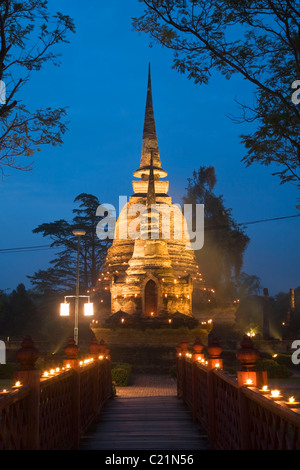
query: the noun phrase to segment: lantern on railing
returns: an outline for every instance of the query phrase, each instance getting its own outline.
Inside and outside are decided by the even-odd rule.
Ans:
[[[79,348],[75,343],[75,341],[73,337],[70,337],[67,345],[64,349],[65,354],[68,360],[73,359],[77,359]]]
[[[217,338],[213,338],[207,348],[207,351],[209,355],[208,361],[208,369],[213,369],[217,368],[218,369],[222,369],[223,365],[223,361],[220,356],[222,352],[222,347],[221,347]]]
[[[96,356],[97,355],[99,350],[99,346],[96,338],[94,337],[91,342],[89,346],[89,352],[92,356]]]
[[[255,370],[255,368],[257,361],[260,357],[259,351],[255,348],[252,339],[248,335],[244,335],[242,340],[240,344],[241,348],[236,352],[236,357],[240,362],[242,366],[241,371],[238,371],[237,376],[239,386],[247,385],[247,381],[250,380],[252,381],[252,386],[261,388],[268,383],[267,375],[267,371],[259,371]]]
[[[20,364],[20,370],[25,370],[26,371],[35,369],[35,364],[37,360],[39,357],[39,353],[37,349],[35,348],[34,343],[31,337],[29,335],[24,337],[24,339],[21,344],[21,348],[17,351],[16,356],[17,360]]]
[[[204,360],[204,355],[202,352],[204,347],[199,337],[197,337],[194,342],[192,347],[193,349],[193,353],[192,357],[193,361],[201,361],[203,358]]]

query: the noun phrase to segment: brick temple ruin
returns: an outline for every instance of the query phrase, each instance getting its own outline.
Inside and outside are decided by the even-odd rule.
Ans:
[[[100,274],[95,297],[99,303],[102,315],[107,316],[125,315],[137,318],[168,317],[171,322],[173,316],[177,314],[192,318],[195,298],[205,295],[206,288],[197,264],[193,249],[186,249],[190,242],[186,228],[186,220],[180,206],[172,203],[172,198],[168,195],[169,183],[166,179],[167,172],[162,168],[159,149],[153,108],[150,65],[149,66],[148,82],[140,166],[133,174],[135,178],[132,183],[133,189],[133,194],[123,208],[116,223],[114,239],[108,251],[104,268]],[[152,217],[146,216],[146,221],[140,232],[141,236],[134,239],[128,236],[128,229],[136,214],[131,215],[131,209],[137,204],[141,204],[149,209],[151,205],[159,204],[162,209],[159,213],[152,213]],[[167,239],[165,235],[163,223],[170,216],[170,233]],[[182,229],[182,235],[179,239],[175,230]]]

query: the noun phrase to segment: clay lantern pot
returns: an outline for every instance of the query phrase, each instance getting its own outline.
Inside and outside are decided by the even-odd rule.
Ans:
[[[92,355],[96,355],[99,351],[99,346],[97,342],[97,339],[94,337],[91,342],[89,346],[89,353]]]
[[[181,351],[183,354],[187,352],[188,350],[188,343],[184,338],[179,345],[181,349]]]
[[[203,346],[204,347],[202,343],[201,344],[201,340],[197,337],[195,340],[194,344],[193,345],[193,349],[194,353],[199,354],[201,354],[203,350]]]
[[[98,352],[101,356],[105,356],[108,352],[109,351],[105,344],[104,340],[102,339],[101,339],[98,346]]]
[[[39,357],[39,354],[37,349],[35,348],[34,343],[31,337],[30,336],[26,336],[21,344],[21,348],[17,351],[16,356],[17,359],[20,364],[20,369],[23,370],[33,370],[35,367],[35,363]]]
[[[75,344],[74,338],[70,337],[67,345],[64,349],[64,351],[68,359],[76,359],[79,351],[79,347]]]
[[[236,356],[239,361],[240,361],[243,370],[253,369],[255,367],[256,363],[260,356],[259,352],[258,350],[254,348],[254,345],[251,339],[248,335],[244,335],[240,345],[241,345],[241,348],[237,351]]]
[[[207,348],[207,351],[211,359],[212,358],[217,358],[221,355],[222,351],[222,349],[218,342],[217,338],[212,339],[212,340]]]

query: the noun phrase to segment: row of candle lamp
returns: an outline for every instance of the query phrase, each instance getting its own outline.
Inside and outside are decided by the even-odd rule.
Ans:
[[[208,361],[203,358],[199,358],[198,360],[197,358],[197,362],[198,362],[204,365],[208,365]],[[185,353],[185,357],[190,358],[192,358],[192,353],[187,353],[189,352]],[[214,368],[220,368],[220,364],[219,363],[215,363],[214,366]],[[177,354],[181,357],[182,355],[182,353]]]
[[[51,369],[48,371],[44,371],[42,375],[43,378],[52,377],[59,373],[64,371],[70,369],[70,364],[66,364],[66,366],[61,368],[57,367],[55,369]],[[95,358],[89,358],[79,362],[79,365],[82,366],[87,365],[93,362]],[[20,381],[16,381],[14,385],[11,388],[14,390],[19,388],[23,385]],[[4,390],[0,391],[0,395],[3,394],[9,393],[10,390],[6,389],[2,389]],[[105,357],[101,355],[97,358],[101,360]]]
[[[264,394],[269,394],[269,395],[272,399],[279,400],[283,397],[280,393],[280,390],[276,389],[270,390],[269,389],[267,385],[264,385],[260,391]],[[299,402],[296,402],[295,397],[291,395],[286,403],[288,406],[295,407],[299,405]],[[197,360],[204,365],[208,365],[208,361],[202,358],[201,358]],[[249,386],[253,385],[253,380],[251,379],[247,379],[245,385]],[[191,353],[186,353],[185,356],[189,358],[193,358]],[[220,364],[215,362],[214,367],[216,368],[220,368]],[[183,354],[179,353],[179,357]]]
[[[20,381],[16,381],[14,385],[12,387],[13,390],[16,389],[20,388],[22,385]],[[4,389],[1,392],[0,390],[0,395],[3,394],[9,393],[10,390]]]
[[[268,387],[268,385],[264,385],[260,390],[260,392],[264,394],[268,394],[268,396],[275,400],[280,400],[282,397],[280,390],[276,389],[270,390]],[[293,396],[289,397],[287,402],[285,402],[288,406],[295,407],[299,405],[299,402],[296,402],[295,398],[296,397]],[[245,385],[249,386],[253,385],[253,380],[251,379],[247,379]]]

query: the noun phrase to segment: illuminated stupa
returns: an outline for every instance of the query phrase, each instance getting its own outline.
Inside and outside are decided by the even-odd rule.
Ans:
[[[166,316],[170,318],[177,313],[189,317],[193,317],[193,295],[195,291],[195,284],[200,291],[204,284],[201,277],[189,239],[186,221],[180,206],[172,203],[172,199],[168,194],[169,182],[164,179],[168,173],[162,169],[159,150],[154,115],[152,97],[150,66],[149,66],[148,83],[140,166],[133,174],[136,179],[132,183],[134,193],[122,209],[116,223],[114,239],[108,251],[105,266],[99,277],[99,283],[96,290],[98,298],[109,315],[115,315],[119,312],[139,317],[161,317]],[[141,218],[137,219],[136,205],[142,205],[146,210]],[[140,224],[137,237],[129,236],[129,232],[137,225],[139,219]],[[152,206],[159,207],[159,211],[150,211]]]

